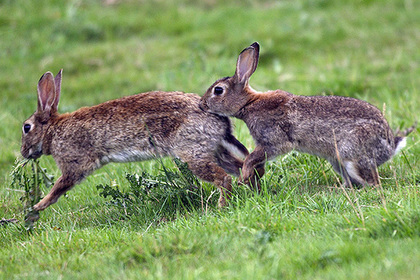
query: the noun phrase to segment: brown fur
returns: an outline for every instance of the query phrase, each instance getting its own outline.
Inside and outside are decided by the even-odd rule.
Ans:
[[[219,205],[224,206],[231,190],[231,178],[225,171],[238,176],[243,163],[236,155],[245,157],[249,152],[231,133],[231,124],[228,118],[204,112],[198,107],[200,96],[178,92],[149,92],[121,98],[90,107],[85,107],[71,113],[58,114],[57,110],[61,86],[61,70],[55,78],[49,71],[42,76],[38,84],[38,109],[23,125],[21,154],[26,158],[37,158],[43,154],[52,155],[63,174],[56,182],[48,195],[34,206],[34,210],[42,210],[56,202],[58,198],[98,168],[110,162],[119,162],[138,161],[167,156],[179,157],[182,161],[186,162],[193,173],[202,179],[211,182],[220,189]]]
[[[238,58],[235,76],[224,78],[217,81],[207,90],[200,103],[200,108],[224,116],[233,116],[243,120],[248,127],[256,143],[256,148],[245,160],[242,174],[244,183],[255,177],[255,168],[260,177],[261,167],[266,160],[288,152],[294,150],[312,154],[326,158],[332,165],[335,171],[342,175],[347,185],[352,183],[360,185],[365,184],[375,185],[379,183],[377,167],[392,157],[404,144],[404,137],[413,130],[414,126],[406,131],[401,137],[395,137],[382,113],[375,107],[367,102],[352,98],[336,96],[299,96],[280,90],[265,92],[258,92],[249,87],[249,79],[257,67],[259,55],[259,43],[255,43],[242,51]]]

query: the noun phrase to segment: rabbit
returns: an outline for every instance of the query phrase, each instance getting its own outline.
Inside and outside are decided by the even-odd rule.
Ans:
[[[229,118],[202,111],[198,106],[200,99],[198,95],[179,92],[167,92],[153,91],[124,97],[94,106],[81,108],[71,113],[59,114],[57,110],[61,91],[62,68],[54,78],[52,72],[46,72],[40,79],[37,87],[38,95],[37,111],[23,123],[21,154],[24,158],[35,159],[43,155],[52,155],[62,174],[48,194],[32,208],[36,211],[43,210],[58,200],[58,198],[84,179],[95,170],[110,162],[122,162],[141,161],[166,156],[177,157],[187,163],[192,172],[201,179],[212,183],[220,190],[219,207],[225,207],[231,191],[231,178],[227,173],[239,176],[244,158],[250,153],[232,134],[232,127]]]
[[[257,92],[249,86],[249,79],[257,67],[259,56],[259,44],[256,42],[241,52],[238,59],[234,76],[222,78],[213,83],[202,97],[199,106],[204,110],[223,116],[233,116],[245,122],[256,144],[256,149],[245,158],[240,182],[247,184],[250,178],[260,177],[265,173],[261,167],[266,161],[293,150],[311,154],[325,158],[330,162],[334,170],[342,176],[345,186],[377,185],[380,183],[377,167],[387,161],[406,145],[406,136],[415,129],[416,124],[397,136],[394,135],[380,110],[365,101],[347,97],[335,96],[299,96],[280,90],[264,92]]]

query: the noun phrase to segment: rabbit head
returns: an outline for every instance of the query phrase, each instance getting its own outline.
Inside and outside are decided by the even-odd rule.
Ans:
[[[35,159],[39,157],[43,154],[43,141],[47,130],[50,125],[52,118],[56,115],[59,101],[61,88],[62,68],[54,78],[52,72],[46,72],[40,79],[37,86],[38,98],[38,103],[36,112],[22,124],[22,140],[21,153],[23,157]]]
[[[212,112],[213,113],[226,116],[235,116],[240,110],[253,101],[253,97],[250,93],[255,92],[249,85],[249,78],[255,71],[258,65],[259,53],[259,44],[255,42],[240,53],[237,61],[235,74],[231,77],[226,77],[218,80],[212,85],[208,89],[201,99],[200,106],[203,110]]]

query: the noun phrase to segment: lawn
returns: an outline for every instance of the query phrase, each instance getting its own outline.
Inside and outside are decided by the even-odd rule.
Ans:
[[[0,279],[322,279],[418,279],[420,275],[420,143],[419,128],[409,136],[406,148],[389,162],[380,167],[381,188],[343,189],[339,178],[325,160],[309,155],[292,152],[266,164],[267,173],[262,180],[262,192],[257,193],[234,183],[234,196],[227,209],[217,210],[217,191],[211,184],[200,182],[195,194],[186,202],[178,197],[185,195],[182,189],[177,193],[156,189],[159,199],[146,203],[121,206],[111,196],[103,197],[100,186],[109,186],[124,194],[131,191],[127,175],[148,176],[165,180],[165,168],[179,174],[174,160],[167,159],[125,164],[110,164],[97,171],[42,213],[33,230],[28,233],[23,225],[22,189],[12,185],[11,171],[20,153],[21,124],[36,110],[36,85],[43,72],[64,70],[59,110],[64,113],[126,95],[153,90],[194,92],[201,95],[216,79],[233,74],[238,53],[256,40],[261,44],[260,65],[251,80],[252,87],[260,91],[279,88],[300,95],[344,95],[368,101],[382,110],[393,129],[408,127],[418,120],[420,109],[420,2],[407,0],[347,1],[332,0],[296,1],[225,1],[213,0],[199,1],[177,0],[173,1],[1,0],[0,5],[0,205],[0,219],[19,219],[18,223],[0,224]],[[252,151],[254,144],[245,125],[233,119],[237,138]],[[51,157],[42,157],[39,164],[57,179],[60,173]]]

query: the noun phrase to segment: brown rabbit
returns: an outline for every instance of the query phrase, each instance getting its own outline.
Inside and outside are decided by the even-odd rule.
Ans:
[[[382,113],[375,107],[367,102],[352,98],[336,96],[299,96],[280,90],[264,92],[258,92],[249,87],[249,79],[257,67],[259,55],[259,44],[255,42],[249,47],[243,50],[239,56],[234,76],[217,80],[207,91],[201,100],[200,107],[210,112],[223,116],[233,116],[244,121],[256,143],[256,149],[246,157],[242,172],[242,179],[245,184],[256,175],[254,170],[257,170],[257,177],[262,176],[264,172],[263,166],[266,160],[270,159],[293,150],[313,154],[327,159],[332,165],[335,171],[341,175],[348,186],[352,183],[359,185],[374,185],[379,184],[379,177],[377,171],[377,167],[388,160],[405,146],[405,136],[415,129],[415,125],[399,136],[395,137]]]
[[[62,69],[55,78],[51,72],[46,72],[41,78],[38,84],[38,109],[23,125],[21,154],[26,158],[38,159],[42,154],[52,155],[62,173],[61,177],[57,180],[49,193],[38,203],[34,206],[34,210],[42,210],[56,202],[58,198],[98,168],[110,162],[119,162],[140,161],[162,156],[175,156],[187,163],[192,172],[203,180],[211,182],[220,189],[219,206],[224,206],[231,190],[231,178],[226,172],[239,176],[239,170],[244,162],[236,156],[245,157],[248,153],[247,149],[233,136],[229,119],[202,111],[199,107],[200,97],[194,94],[185,94],[181,92],[148,92],[109,101],[95,106],[82,108],[72,113],[58,114],[57,110],[61,91]]]

